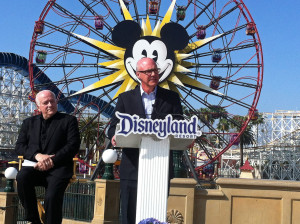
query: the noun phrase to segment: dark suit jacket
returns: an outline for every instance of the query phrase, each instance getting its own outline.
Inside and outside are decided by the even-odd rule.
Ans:
[[[179,95],[173,91],[167,90],[158,86],[156,94],[156,98],[151,117],[151,119],[163,119],[169,114],[173,115],[173,119],[182,119],[182,108]],[[118,111],[122,113],[126,113],[131,115],[135,114],[142,118],[146,118],[145,111],[143,105],[139,85],[135,89],[124,93],[120,94],[116,106],[115,111]],[[122,159],[120,167],[120,179],[136,180],[138,172],[138,165],[139,149],[124,148],[122,151]],[[108,131],[108,136],[110,139],[114,136],[117,123],[120,121],[114,116],[112,117],[110,127]],[[171,166],[172,169],[172,163]],[[169,175],[172,176],[172,174]]]
[[[48,154],[50,155],[55,154],[53,158],[54,167],[48,171],[49,173],[55,176],[63,178],[71,178],[72,174],[72,170],[73,158],[79,150],[80,144],[80,137],[78,127],[77,119],[73,116],[57,112],[52,118],[53,119],[49,128],[45,145],[43,149],[40,148],[40,143],[41,115],[34,116],[26,119],[23,122],[18,139],[16,143],[15,152],[19,155],[23,155],[26,160],[36,161],[34,157],[37,153]]]

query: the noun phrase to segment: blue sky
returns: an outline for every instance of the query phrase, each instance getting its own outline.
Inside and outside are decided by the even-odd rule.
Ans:
[[[257,26],[262,43],[264,60],[264,78],[262,91],[258,106],[259,112],[273,112],[276,110],[300,110],[300,96],[299,85],[300,77],[300,43],[299,39],[300,19],[300,1],[292,0],[287,1],[271,0],[243,0],[249,10]],[[15,0],[1,0],[0,5],[1,10],[0,23],[1,34],[0,37],[0,52],[12,52],[28,58],[30,44],[34,23],[38,18],[47,2],[46,0],[29,0],[25,1]]]
[[[260,100],[258,106],[259,110],[263,112],[273,112],[276,110],[300,110],[300,92],[299,88],[300,74],[299,62],[300,58],[299,32],[300,24],[300,16],[299,12],[300,8],[300,1],[282,1],[276,0],[268,1],[264,0],[260,1],[256,0],[245,0],[244,2],[248,8],[257,25],[262,43],[264,59],[264,80]]]

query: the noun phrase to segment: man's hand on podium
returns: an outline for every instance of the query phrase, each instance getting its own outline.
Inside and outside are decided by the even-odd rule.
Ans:
[[[186,147],[188,148],[193,148],[195,143],[195,140],[193,140],[191,144]]]
[[[115,137],[116,139],[116,136],[114,135],[111,140],[111,144],[115,147],[117,145]]]

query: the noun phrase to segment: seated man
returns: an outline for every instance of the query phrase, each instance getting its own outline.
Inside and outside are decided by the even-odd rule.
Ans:
[[[48,90],[45,90],[38,93],[36,97],[36,104],[41,114],[36,116],[31,117],[24,120],[16,144],[15,150],[18,155],[22,155],[25,159],[37,162],[34,167],[22,167],[17,176],[17,184],[18,194],[26,213],[26,220],[30,221],[34,224],[41,224],[38,212],[35,190],[35,186],[45,186],[46,190],[44,208],[45,206],[45,218],[47,224],[60,224],[62,221],[62,208],[64,192],[72,175],[72,168],[73,158],[78,151],[80,146],[80,137],[78,127],[77,119],[73,116],[57,112],[57,101],[54,93]]]

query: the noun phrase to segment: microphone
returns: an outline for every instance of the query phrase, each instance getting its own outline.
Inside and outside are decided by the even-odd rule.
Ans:
[[[156,103],[152,104],[153,111],[157,112],[156,111]]]

